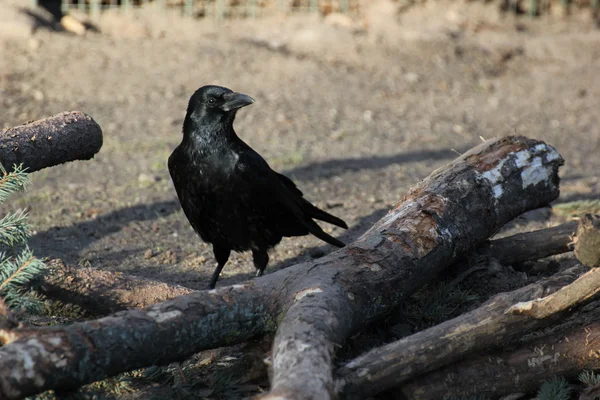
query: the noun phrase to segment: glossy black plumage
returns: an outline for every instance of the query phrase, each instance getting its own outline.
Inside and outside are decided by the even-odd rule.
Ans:
[[[252,250],[254,265],[260,277],[268,263],[268,249],[279,243],[283,237],[306,235],[310,233],[330,244],[340,247],[345,246],[342,242],[325,233],[312,219],[316,219],[347,228],[344,221],[316,207],[304,198],[302,193],[290,179],[272,170],[264,159],[237,136],[233,128],[233,122],[238,109],[254,102],[250,97],[219,86],[203,86],[191,96],[183,126],[183,140],[168,159],[169,171],[185,214],[193,228],[204,241],[212,244],[217,265],[209,285],[213,289],[223,267],[227,261],[231,251]]]

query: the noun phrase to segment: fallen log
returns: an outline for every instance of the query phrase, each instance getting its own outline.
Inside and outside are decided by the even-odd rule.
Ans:
[[[363,399],[396,386],[434,370],[462,359],[467,355],[481,351],[488,351],[502,344],[518,341],[525,333],[535,331],[548,326],[564,316],[563,311],[576,306],[588,298],[587,293],[580,294],[580,288],[592,286],[597,280],[594,270],[577,278],[583,267],[574,267],[511,292],[498,294],[476,309],[428,329],[386,345],[369,351],[340,367],[337,371],[336,388],[347,399]],[[547,308],[541,317],[515,312],[515,308],[531,302],[540,302]],[[548,299],[562,299],[561,307],[555,307]]]
[[[97,315],[104,315],[129,308],[146,307],[193,291],[178,285],[172,285],[135,276],[109,271],[99,270],[94,268],[66,265],[59,260],[54,260],[49,263],[50,273],[43,276],[42,281],[35,289],[46,296],[63,302],[75,304]],[[493,240],[477,249],[477,254],[497,260],[503,265],[510,265],[527,261],[535,260],[553,255],[565,253],[573,250],[572,239],[577,229],[577,221],[571,221],[561,225]],[[480,270],[484,267],[473,267]]]
[[[541,142],[521,137],[506,137],[481,144],[423,181],[381,220],[355,242],[327,256],[290,267],[240,285],[193,293],[145,308],[120,312],[105,318],[58,327],[0,331],[5,343],[0,349],[0,398],[16,399],[52,388],[68,389],[131,369],[182,360],[201,350],[236,343],[275,329],[280,321],[273,348],[272,389],[264,398],[309,399],[330,398],[334,393],[331,361],[335,348],[353,332],[384,316],[461,255],[474,249],[507,222],[526,211],[546,205],[558,196],[558,170],[563,161],[555,149]]]
[[[493,226],[500,227],[515,217],[512,212],[519,208],[522,213],[534,203],[539,189],[545,194],[557,195],[558,183],[554,175],[563,161],[552,147],[528,139],[511,137],[487,142],[469,151],[446,167],[434,172],[414,189],[393,209],[353,244],[333,254],[338,255],[348,254],[352,257],[328,263],[328,269],[306,289],[304,294],[291,305],[278,328],[273,347],[273,375],[271,392],[261,397],[267,399],[327,399],[334,396],[334,386],[331,362],[333,352],[353,331],[386,314],[462,255],[473,250],[494,232]],[[537,200],[538,207],[547,204],[548,198]],[[513,200],[516,194],[528,205]]]
[[[79,111],[72,111],[62,113],[30,123],[5,129],[0,132],[0,162],[8,172],[12,170],[14,165],[22,164],[30,172],[76,160],[89,160],[100,150],[103,142],[102,131],[99,125],[88,115]]]
[[[541,384],[555,376],[574,377],[585,369],[594,370],[600,368],[600,336],[596,333],[600,331],[600,301],[596,300],[586,306],[579,312],[559,326],[553,327],[550,333],[533,341],[525,343],[516,349],[505,351],[486,352],[480,355],[421,376],[397,389],[409,400],[437,400],[449,396],[478,396],[495,398],[516,392],[527,393],[537,390]]]
[[[560,292],[570,288],[577,289],[577,282],[584,279],[585,275],[573,283],[583,268],[575,267],[512,292],[498,294],[476,309],[428,329],[367,352],[344,365],[336,371],[336,387],[345,399],[363,399],[399,385],[421,375],[457,361],[470,354],[480,351],[487,351],[502,344],[517,341],[527,332],[538,330],[551,324],[561,317],[560,310],[553,308],[545,315],[545,319],[519,316],[509,312],[514,305]],[[570,303],[571,308],[584,298],[573,296]]]

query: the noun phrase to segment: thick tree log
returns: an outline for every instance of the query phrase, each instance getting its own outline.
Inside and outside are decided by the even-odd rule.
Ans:
[[[37,289],[47,296],[65,302],[76,304],[92,312],[100,315],[132,308],[142,308],[192,292],[194,290],[178,285],[173,285],[111,271],[105,271],[87,267],[79,267],[65,264],[60,260],[53,260],[48,263],[49,272],[42,277],[41,286]]]
[[[274,329],[281,319],[274,345],[272,390],[269,398],[310,399],[330,398],[333,394],[332,356],[334,348],[354,331],[396,308],[402,301],[462,254],[475,248],[507,222],[525,211],[546,205],[558,196],[558,168],[564,161],[551,146],[525,138],[506,137],[484,143],[426,179],[380,221],[354,243],[327,256],[290,267],[240,285],[193,293],[143,309],[121,312],[105,318],[59,327],[4,331],[7,344],[0,348],[0,398],[14,399],[52,388],[66,389],[139,367],[181,360],[201,350],[235,343]]]
[[[215,348],[241,342],[262,333],[274,329],[274,322],[270,317],[274,312],[272,299],[277,293],[270,288],[255,290],[251,284],[237,285],[211,291],[197,292],[146,308],[119,312],[106,318],[58,327],[31,328],[7,330],[0,328],[0,342],[4,344],[0,349],[0,399],[18,399],[49,389],[60,389],[66,391],[77,388],[81,385],[136,368],[182,360],[204,349]]]
[[[163,283],[117,272],[107,271],[84,267],[66,265],[59,260],[50,261],[51,273],[42,277],[42,283],[35,289],[47,296],[64,302],[76,304],[98,315],[102,315],[137,307],[146,307],[193,291],[182,286]],[[573,251],[572,238],[577,228],[577,221],[571,221],[558,226],[514,235],[490,241],[482,246],[476,251],[481,255],[495,259],[505,265],[534,260],[571,251]]]
[[[477,395],[494,398],[517,392],[526,393],[535,391],[544,382],[555,376],[573,377],[585,369],[594,370],[600,368],[600,325],[600,301],[594,301],[561,326],[553,328],[552,333],[525,344],[515,350],[507,351],[487,352],[477,357],[468,359],[422,376],[404,385],[400,390],[407,400],[437,400],[449,395],[460,396],[468,396]]]
[[[318,278],[311,276],[302,292],[297,292],[295,301],[287,311],[278,329],[273,345],[273,375],[271,392],[263,399],[329,399],[335,394],[331,362],[333,351],[356,329],[388,312],[460,256],[476,248],[497,229],[536,203],[538,207],[548,203],[549,197],[536,197],[558,194],[557,170],[563,161],[553,147],[527,139],[511,137],[487,142],[469,151],[446,167],[434,172],[407,195],[399,204],[354,243],[319,262],[328,264]]]
[[[23,125],[5,129],[0,132],[0,163],[8,170],[12,170],[13,166],[21,164],[30,172],[76,160],[89,160],[100,150],[103,142],[102,131],[99,125],[88,115],[79,111],[72,111],[58,114],[54,116]]]
[[[507,312],[514,304],[546,296],[568,285],[576,279],[582,268],[575,267],[566,271],[509,293],[498,294],[475,310],[433,327],[389,344],[372,350],[347,363],[337,371],[337,379],[336,386],[346,399],[362,399],[398,385],[421,375],[457,361],[472,353],[480,351],[488,351],[496,346],[518,340],[526,333],[545,327],[557,319],[558,314],[547,314],[555,317],[544,320],[514,315]],[[576,298],[571,305],[577,304]]]

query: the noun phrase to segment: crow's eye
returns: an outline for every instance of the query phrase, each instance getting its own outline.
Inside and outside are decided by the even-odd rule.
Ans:
[[[211,96],[208,100],[208,104],[210,105],[214,105],[216,103],[216,99],[212,97]]]

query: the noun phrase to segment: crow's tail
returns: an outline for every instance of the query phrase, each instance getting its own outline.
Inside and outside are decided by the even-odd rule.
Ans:
[[[339,247],[344,247],[345,245],[343,242],[335,238],[324,232],[318,224],[311,219],[307,219],[305,222],[305,226],[307,227],[309,232],[318,238],[332,245]]]
[[[305,208],[306,212],[309,217],[323,221],[337,226],[346,229],[348,228],[347,224],[343,220],[328,213],[318,208],[306,200]]]

